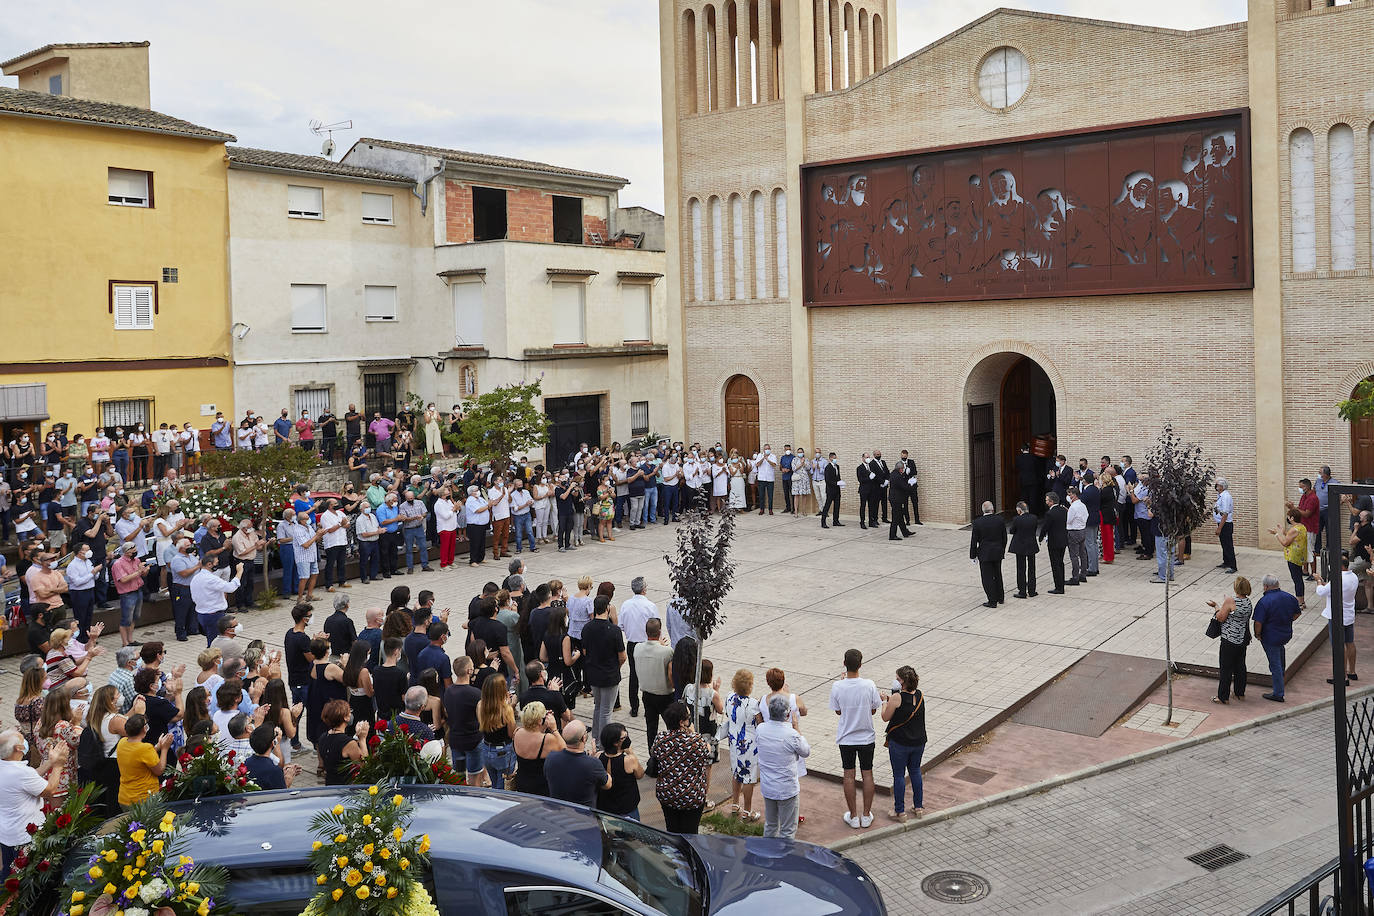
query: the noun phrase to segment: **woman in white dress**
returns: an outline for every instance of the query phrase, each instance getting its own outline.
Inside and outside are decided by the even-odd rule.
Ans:
[[[745,481],[745,463],[733,450],[728,464],[729,484],[729,492],[728,505],[731,510],[741,511],[746,508]]]
[[[746,669],[738,669],[732,680],[732,692],[725,702],[726,729],[730,752],[732,780],[730,812],[746,820],[755,821],[761,817],[761,813],[752,809],[755,788],[759,781],[758,749],[755,740],[755,729],[761,717],[759,702],[751,696],[755,677]]]
[[[791,492],[793,497],[793,515],[805,515],[809,510],[806,502],[811,494],[811,486],[810,463],[807,459],[805,449],[801,447],[797,453],[792,466]]]
[[[728,491],[728,484],[729,476],[723,455],[714,452],[710,463],[709,470],[711,482],[711,512],[718,513],[723,511]]]
[[[443,451],[443,445],[439,421],[439,414],[434,404],[430,402],[423,413],[425,440],[425,450],[427,455],[441,455]]]
[[[551,513],[554,488],[551,475],[545,471],[541,476],[536,476],[531,486],[531,494],[533,498],[533,534],[537,543],[548,543],[551,538]]]

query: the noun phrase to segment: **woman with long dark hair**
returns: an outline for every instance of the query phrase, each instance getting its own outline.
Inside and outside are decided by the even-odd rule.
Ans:
[[[371,674],[366,665],[371,647],[369,643],[363,640],[356,640],[350,648],[343,671],[342,682],[348,692],[350,705],[355,722],[367,722],[370,726],[375,720],[375,709],[373,700],[374,690]]]

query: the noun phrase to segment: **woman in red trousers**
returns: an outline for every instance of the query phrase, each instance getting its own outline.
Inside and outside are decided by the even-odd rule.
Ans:
[[[439,539],[440,569],[448,568],[454,561],[459,523],[457,510],[451,498],[451,490],[447,487],[441,487],[434,508],[435,521]]]
[[[1114,533],[1117,517],[1119,485],[1110,466],[1102,469],[1099,482],[1100,498],[1102,562],[1108,564],[1113,563],[1115,550]]]

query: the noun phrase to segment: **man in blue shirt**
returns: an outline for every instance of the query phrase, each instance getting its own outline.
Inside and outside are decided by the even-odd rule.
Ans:
[[[1264,650],[1269,663],[1272,681],[1272,691],[1263,695],[1265,699],[1277,702],[1284,702],[1285,646],[1293,636],[1293,622],[1299,617],[1301,612],[1296,598],[1280,589],[1278,577],[1268,573],[1262,580],[1263,594],[1254,607],[1253,615],[1254,633]]]
[[[273,444],[289,444],[291,431],[292,432],[293,424],[288,415],[287,409],[283,408],[279,417],[273,424],[274,435],[273,440]]]
[[[432,621],[428,627],[427,634],[429,645],[417,654],[417,675],[432,667],[437,672],[442,686],[446,688],[452,685],[452,672],[451,663],[443,647],[449,635],[449,627],[441,621]]]
[[[1320,524],[1314,549],[1314,553],[1321,553],[1323,539],[1327,524],[1328,496],[1328,485],[1340,483],[1334,480],[1329,466],[1323,465],[1320,469],[1314,488],[1318,496],[1319,508],[1319,520]]]
[[[279,739],[277,726],[273,724],[263,724],[255,728],[250,734],[249,743],[254,753],[242,762],[248,769],[248,778],[257,784],[262,790],[290,788],[295,775],[302,770],[298,765],[290,764],[284,767],[278,765],[271,755],[276,747]],[[276,753],[280,756],[279,748]]]
[[[233,426],[224,418],[222,412],[217,412],[214,421],[211,426],[214,444],[218,451],[228,451],[232,449]]]
[[[379,540],[380,564],[383,577],[388,578],[397,573],[397,552],[401,540],[398,498],[395,491],[388,491],[383,502],[376,509],[375,514],[380,534]]]

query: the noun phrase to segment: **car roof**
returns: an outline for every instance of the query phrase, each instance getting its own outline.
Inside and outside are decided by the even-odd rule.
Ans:
[[[415,803],[410,832],[430,834],[432,860],[457,862],[474,868],[520,872],[574,885],[594,883],[601,868],[602,836],[600,824],[592,812],[581,806],[507,792],[460,787],[407,785],[396,789]],[[316,835],[309,829],[312,818],[364,786],[254,792],[173,805],[171,809],[188,816],[186,827],[187,854],[198,860],[231,868],[304,863]]]

